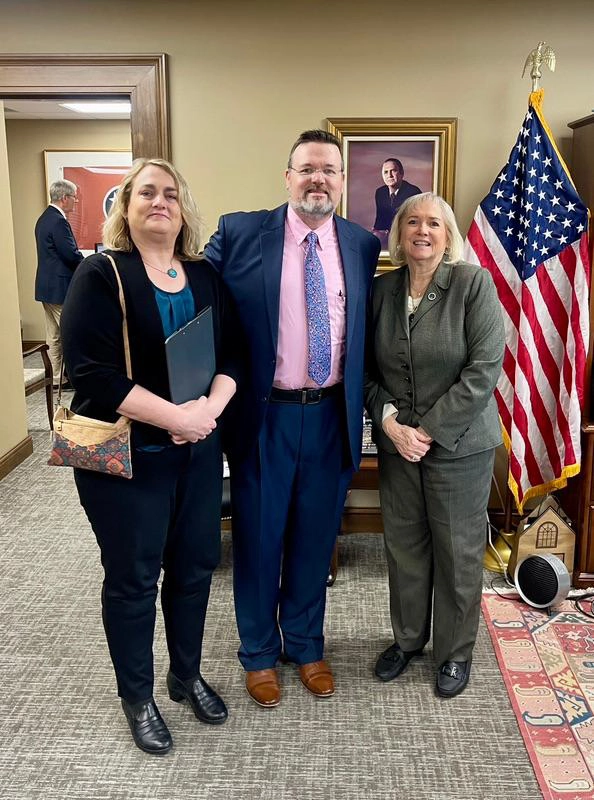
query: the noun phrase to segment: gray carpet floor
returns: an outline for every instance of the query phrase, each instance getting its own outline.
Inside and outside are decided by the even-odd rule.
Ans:
[[[370,533],[340,537],[340,575],[328,594],[325,653],[334,670],[338,690],[331,700],[317,701],[300,685],[294,666],[281,666],[283,701],[275,710],[259,709],[246,695],[236,652],[238,643],[232,601],[230,536],[223,533],[223,559],[214,579],[205,638],[203,673],[227,701],[230,713],[228,723],[217,728],[199,724],[187,706],[170,702],[164,685],[167,663],[163,629],[159,620],[155,644],[156,699],[174,737],[174,749],[164,758],[149,757],[133,746],[117,697],[100,618],[100,568],[98,548],[78,502],[70,470],[46,467],[49,433],[41,392],[28,398],[29,423],[35,446],[34,454],[0,483],[0,798],[10,800],[150,800],[157,798],[200,800],[360,800],[364,798],[406,800],[537,800],[541,795],[516,723],[485,626],[481,621],[470,686],[459,698],[443,701],[434,696],[435,669],[430,650],[397,681],[382,685],[371,674],[377,653],[390,643],[387,580],[381,537]]]

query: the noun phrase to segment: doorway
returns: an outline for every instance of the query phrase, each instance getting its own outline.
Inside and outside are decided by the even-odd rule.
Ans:
[[[57,103],[75,100],[89,100],[124,99],[130,101],[129,136],[133,158],[142,156],[170,158],[166,69],[166,55],[105,54],[101,55],[0,55],[0,97],[9,108],[11,102],[52,100]],[[35,345],[40,338],[38,329],[40,325],[33,303],[33,282],[35,258],[32,236],[34,220],[29,219],[30,214],[14,213],[14,230],[18,264],[17,275],[21,298],[21,318],[24,323],[24,339]],[[29,186],[19,193],[21,210],[36,205],[39,164],[19,164],[18,173],[27,175]],[[58,144],[61,137],[54,135],[55,140],[42,149],[69,149]],[[31,161],[22,142],[23,161]],[[34,321],[33,330],[26,324],[30,317]],[[96,149],[85,145],[82,149]]]
[[[133,157],[155,157],[170,158],[170,147],[166,60],[166,54],[36,55],[9,54],[0,56],[0,97],[6,100],[49,99],[75,98],[80,99],[127,98],[131,104],[130,126]],[[7,402],[14,412],[12,418],[20,420],[24,401],[20,399],[22,371],[17,354],[21,352],[20,334],[17,309],[18,300],[14,291],[14,249],[7,239],[4,254],[10,257],[4,260],[5,283],[10,289],[4,298],[5,302],[14,305],[10,314],[4,314],[5,332],[0,350],[0,362],[6,365],[4,378],[11,389]],[[7,474],[32,452],[31,438],[18,422],[10,430],[0,431],[0,478]]]
[[[0,95],[4,100],[42,98],[52,99],[69,98],[129,97],[131,104],[130,122],[133,157],[157,157],[170,159],[170,146],[166,59],[166,55],[105,54],[101,55],[0,55]]]

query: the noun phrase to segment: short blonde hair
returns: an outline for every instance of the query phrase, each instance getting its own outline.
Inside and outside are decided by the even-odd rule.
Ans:
[[[127,217],[127,213],[134,181],[141,171],[148,166],[155,166],[167,172],[175,181],[182,220],[182,227],[176,240],[174,252],[181,260],[198,260],[200,248],[200,231],[201,219],[195,202],[186,181],[171,163],[163,159],[155,158],[139,158],[134,161],[131,169],[122,180],[107,219],[103,226],[103,244],[110,249],[131,252],[134,244],[131,238]]]
[[[463,240],[458,227],[453,210],[447,202],[440,196],[431,192],[426,192],[409,197],[402,205],[395,217],[390,230],[388,242],[389,255],[393,265],[398,268],[407,264],[401,245],[403,219],[425,202],[433,202],[440,208],[446,230],[446,241],[445,262],[454,263],[461,260],[463,252]]]

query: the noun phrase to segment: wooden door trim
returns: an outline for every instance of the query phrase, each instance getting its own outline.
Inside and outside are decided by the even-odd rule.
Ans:
[[[0,98],[4,100],[29,98],[56,99],[66,97],[129,96],[131,103],[131,136],[133,157],[154,157],[171,159],[168,104],[167,65],[166,53],[156,54],[0,54]]]

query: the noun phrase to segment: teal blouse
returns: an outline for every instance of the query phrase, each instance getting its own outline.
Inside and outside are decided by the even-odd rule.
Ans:
[[[196,315],[194,299],[189,284],[187,284],[182,291],[171,293],[154,286],[154,292],[162,322],[165,338],[171,335],[193,319]]]
[[[161,318],[165,339],[177,331],[196,316],[194,299],[188,283],[182,291],[171,293],[154,286],[154,292]],[[166,446],[160,445],[146,445],[136,448],[141,452],[161,452]],[[167,446],[175,446],[172,444]]]

